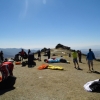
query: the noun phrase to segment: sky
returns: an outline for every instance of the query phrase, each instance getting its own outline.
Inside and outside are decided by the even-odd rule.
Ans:
[[[0,48],[23,48],[27,49],[38,48],[45,48],[43,47],[51,48],[55,48],[55,46],[59,43],[68,46],[72,48],[86,48],[84,47],[91,48],[92,46],[99,47],[100,47],[100,0],[0,0]]]

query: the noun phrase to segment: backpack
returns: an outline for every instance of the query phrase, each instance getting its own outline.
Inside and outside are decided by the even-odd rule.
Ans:
[[[26,62],[22,62],[22,66],[26,66]]]
[[[64,63],[68,62],[64,59],[60,59],[60,62]]]

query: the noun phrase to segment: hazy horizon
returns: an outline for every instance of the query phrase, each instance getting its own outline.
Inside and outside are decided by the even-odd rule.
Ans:
[[[14,57],[14,55],[21,51],[21,48],[7,48],[3,49],[5,48],[0,48],[0,51],[1,49],[4,53],[4,57]],[[94,53],[97,59],[100,59],[100,49],[92,49],[92,50]],[[82,50],[80,51],[84,54],[86,54],[90,51],[87,49],[74,49],[77,50]],[[32,52],[36,52],[38,50],[41,50],[42,48],[33,49],[35,48],[31,49]],[[27,51],[28,53],[28,49],[24,49],[26,53]],[[35,49],[36,51],[34,51]]]
[[[70,47],[69,45],[68,47],[70,47],[71,49],[77,49],[77,50],[80,49],[80,50],[87,50],[91,48],[92,50],[100,50],[100,46],[99,45],[97,46],[96,44],[95,46],[86,46],[86,47]],[[44,47],[43,48],[16,48],[15,46],[14,48],[10,48],[8,47],[8,48],[3,48],[1,47],[1,49],[32,49],[33,50],[43,49]],[[50,47],[45,47],[45,48],[50,48]],[[55,47],[53,47],[51,49],[54,49]],[[67,45],[64,45],[64,46],[67,46]],[[63,44],[62,44],[63,45]],[[55,46],[56,46],[56,45]]]

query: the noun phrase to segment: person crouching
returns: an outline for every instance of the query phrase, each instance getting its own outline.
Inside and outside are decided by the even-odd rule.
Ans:
[[[3,89],[12,88],[15,83],[16,79],[17,78],[13,76],[13,70],[14,66],[12,60],[7,61],[9,60],[6,61],[4,62],[0,65],[0,69],[2,76],[2,81],[0,83],[0,89]]]
[[[12,61],[9,61],[7,60],[1,64],[0,69],[2,76],[2,80],[6,79],[8,76],[13,76],[13,70],[14,66]]]

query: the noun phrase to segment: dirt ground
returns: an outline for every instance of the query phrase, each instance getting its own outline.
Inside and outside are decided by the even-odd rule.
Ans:
[[[64,56],[62,57],[71,62],[69,63],[71,64],[63,63],[54,63],[51,65],[56,65],[61,66],[65,69],[63,70],[49,70],[51,69],[38,70],[38,67],[42,64],[44,63],[44,59],[48,57],[42,56],[42,61],[34,61],[36,62],[36,66],[31,68],[28,68],[28,66],[23,67],[20,65],[15,65],[14,68],[14,76],[16,76],[17,77],[16,82],[13,89],[5,90],[0,90],[0,100],[100,100],[100,93],[98,93],[88,92],[84,90],[83,85],[88,82],[96,79],[100,79],[100,62],[94,61],[94,70],[98,72],[99,73],[87,73],[88,69],[87,63],[85,58],[83,55],[82,59],[82,63],[79,63],[80,67],[83,70],[79,70],[75,69],[73,64],[72,57],[68,57],[68,55],[69,51],[65,51],[60,49],[58,50],[52,50],[51,55],[54,53],[57,55],[56,57]],[[37,55],[34,56],[37,57]]]

